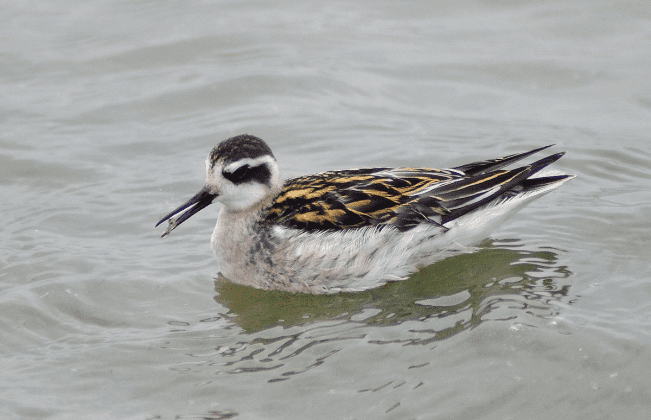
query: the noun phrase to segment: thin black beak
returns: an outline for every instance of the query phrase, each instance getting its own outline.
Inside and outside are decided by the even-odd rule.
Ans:
[[[156,228],[165,221],[169,220],[169,224],[166,230],[161,237],[165,237],[175,228],[193,215],[209,205],[210,205],[217,196],[217,194],[211,193],[205,186],[198,193],[185,203],[161,219],[156,225]],[[173,216],[181,212],[191,206],[193,206],[189,210],[182,214],[177,219],[172,219]]]

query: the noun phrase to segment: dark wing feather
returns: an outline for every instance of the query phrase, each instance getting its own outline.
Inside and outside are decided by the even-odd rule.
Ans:
[[[526,152],[509,155],[501,158],[487,160],[483,161],[475,162],[457,167],[453,168],[463,172],[467,175],[474,175],[484,173],[502,168],[518,161],[538,152],[553,146],[553,144]]]
[[[369,226],[395,225],[401,215],[405,214],[404,206],[417,201],[420,192],[435,184],[462,176],[455,172],[426,169],[402,169],[374,168],[327,172],[288,180],[268,213],[265,222],[293,228],[309,230],[336,230]],[[439,208],[437,215],[445,212],[444,208]],[[436,209],[438,205],[432,205],[431,209]]]
[[[370,226],[391,226],[403,231],[408,230],[422,223],[433,223],[441,226],[471,211],[523,183],[531,175],[559,158],[563,154],[556,154],[529,165],[511,170],[495,170],[498,168],[521,159],[542,149],[488,161],[478,162],[447,170],[416,168],[379,168],[336,171],[289,179],[262,222],[311,231],[318,230],[337,230]]]

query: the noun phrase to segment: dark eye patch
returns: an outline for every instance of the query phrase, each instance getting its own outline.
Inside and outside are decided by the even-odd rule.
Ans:
[[[254,167],[244,164],[232,172],[222,172],[224,177],[237,185],[248,182],[256,181],[269,186],[270,184],[271,172],[265,163]]]
[[[243,165],[234,171],[231,175],[232,179],[230,179],[234,182],[237,181],[242,180],[245,178],[248,173],[250,169],[249,165]]]

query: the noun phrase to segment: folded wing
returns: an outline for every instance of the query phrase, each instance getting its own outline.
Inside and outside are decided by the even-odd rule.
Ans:
[[[264,222],[279,224],[290,228],[327,231],[374,226],[381,228],[389,226],[406,231],[422,223],[432,223],[444,228],[445,224],[507,193],[518,194],[566,179],[570,175],[559,175],[551,177],[531,177],[543,168],[560,158],[564,153],[552,155],[528,165],[509,170],[500,169],[547,147],[543,147],[529,152],[469,164],[446,170],[418,168],[375,168],[327,172],[288,180],[284,188],[271,208]]]

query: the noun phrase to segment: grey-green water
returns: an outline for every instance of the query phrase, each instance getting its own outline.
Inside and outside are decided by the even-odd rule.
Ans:
[[[60,2],[21,1],[0,5],[0,207],[3,220],[0,243],[0,416],[4,419],[268,419],[646,419],[651,409],[651,262],[651,5],[644,1],[437,2],[159,1]],[[448,259],[425,269],[408,280],[363,293],[316,297],[254,290],[222,282],[208,244],[217,208],[207,209],[162,241],[153,226],[160,217],[193,194],[203,183],[203,158],[218,141],[245,132],[265,138],[273,149],[286,177],[325,170],[370,166],[452,166],[554,143],[568,154],[554,165],[579,177],[531,205],[496,232],[477,253]]]

